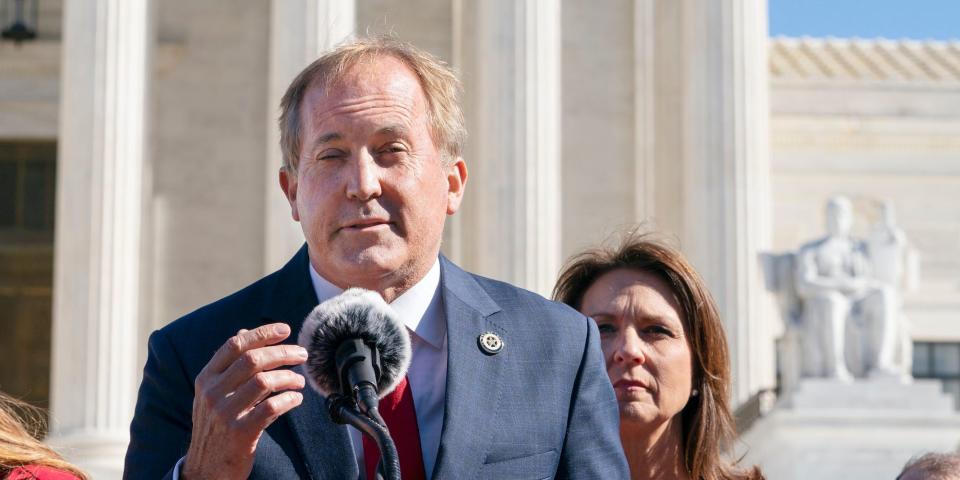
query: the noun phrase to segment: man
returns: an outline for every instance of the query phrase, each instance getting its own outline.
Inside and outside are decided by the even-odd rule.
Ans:
[[[615,397],[604,371],[595,325],[571,310],[514,287],[466,273],[438,254],[445,217],[458,211],[468,173],[460,153],[465,137],[454,75],[446,66],[416,48],[386,39],[368,39],[344,45],[317,60],[295,79],[282,100],[281,139],[285,159],[279,182],[306,237],[306,246],[283,269],[224,299],[193,312],[153,334],[131,431],[125,474],[128,478],[343,478],[369,476],[377,454],[354,430],[331,423],[325,400],[304,385],[302,366],[307,352],[292,343],[306,315],[318,303],[351,286],[379,292],[393,306],[411,331],[413,356],[401,398],[393,405],[404,428],[387,421],[398,445],[405,478],[627,478],[627,469],[618,438],[618,415]]]

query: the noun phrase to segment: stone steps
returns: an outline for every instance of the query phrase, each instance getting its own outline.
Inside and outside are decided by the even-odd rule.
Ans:
[[[784,403],[787,407],[796,410],[831,410],[856,409],[860,411],[879,410],[901,410],[922,413],[950,413],[955,411],[954,398],[943,392],[940,382],[936,380],[914,380],[907,384],[894,379],[884,380],[859,380],[848,383],[835,380],[817,379],[805,379],[794,394]]]

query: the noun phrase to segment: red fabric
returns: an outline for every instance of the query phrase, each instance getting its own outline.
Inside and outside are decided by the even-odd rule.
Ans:
[[[379,412],[385,421],[397,448],[403,480],[425,480],[425,474],[418,427],[411,390],[405,377],[394,391],[379,401]],[[368,480],[375,480],[376,467],[380,457],[380,453],[374,441],[365,435],[363,441],[364,462]]]
[[[18,467],[11,471],[5,480],[79,480],[79,478],[73,474],[48,467],[30,465]]]

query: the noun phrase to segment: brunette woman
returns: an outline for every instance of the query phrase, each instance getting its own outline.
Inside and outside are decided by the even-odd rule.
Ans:
[[[553,296],[594,319],[598,326],[608,374],[616,392],[621,418],[621,438],[633,479],[728,480],[754,480],[764,478],[757,468],[742,471],[722,455],[734,437],[734,427],[729,402],[730,378],[729,355],[723,327],[714,302],[699,275],[678,251],[646,236],[631,235],[618,247],[593,249],[573,257],[562,271]]]

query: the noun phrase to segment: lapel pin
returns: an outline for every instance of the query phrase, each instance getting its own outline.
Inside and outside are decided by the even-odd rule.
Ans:
[[[499,336],[492,332],[485,332],[478,337],[478,344],[483,352],[488,355],[495,355],[503,349],[504,344]]]

